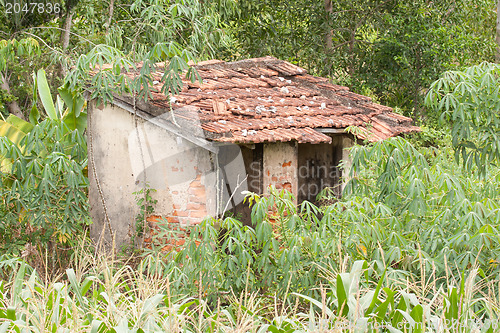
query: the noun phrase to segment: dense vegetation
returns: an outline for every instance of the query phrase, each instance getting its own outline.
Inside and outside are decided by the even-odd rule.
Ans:
[[[0,13],[0,179],[0,332],[58,331],[125,332],[281,332],[328,331],[441,332],[499,332],[500,220],[500,117],[500,66],[493,63],[495,4],[491,1],[308,1],[212,1],[182,0],[144,2],[78,0],[60,2],[60,13]],[[415,117],[423,132],[404,138],[395,138],[374,144],[360,143],[351,150],[353,167],[341,200],[325,190],[318,206],[305,202],[297,207],[289,193],[272,189],[265,195],[248,194],[247,201],[252,208],[252,226],[245,226],[235,218],[208,219],[190,231],[190,238],[179,251],[160,252],[164,245],[160,237],[152,240],[152,249],[137,249],[132,253],[98,254],[87,236],[88,227],[86,108],[84,89],[93,97],[109,103],[113,93],[130,92],[145,100],[149,97],[150,74],[158,62],[165,62],[165,95],[178,90],[182,70],[196,80],[196,72],[188,68],[189,60],[215,58],[232,59],[272,55],[298,64]],[[144,65],[135,80],[128,80],[123,74],[141,60]],[[156,236],[172,232],[164,227]]]

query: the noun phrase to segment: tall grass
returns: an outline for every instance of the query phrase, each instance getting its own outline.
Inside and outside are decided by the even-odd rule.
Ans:
[[[480,270],[474,269],[460,277],[450,276],[445,288],[436,286],[432,279],[419,281],[403,280],[391,281],[385,272],[377,280],[372,277],[373,266],[364,261],[356,261],[349,269],[336,272],[324,270],[323,283],[317,286],[320,297],[315,298],[289,290],[284,297],[271,297],[255,292],[244,291],[220,296],[215,303],[207,301],[205,291],[200,283],[197,294],[185,294],[178,288],[172,274],[158,269],[158,257],[150,254],[135,267],[108,257],[95,257],[82,251],[77,257],[74,267],[67,269],[65,274],[46,280],[41,280],[36,271],[20,260],[2,270],[4,276],[12,274],[11,281],[0,281],[0,332],[371,332],[498,332],[489,323],[497,324],[499,310],[498,281],[485,280],[479,276]]]

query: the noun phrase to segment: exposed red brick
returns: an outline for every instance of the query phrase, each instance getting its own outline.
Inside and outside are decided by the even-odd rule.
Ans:
[[[166,246],[161,249],[162,252],[171,252],[174,248],[173,246],[169,245]]]
[[[179,239],[175,241],[174,244],[174,245],[179,246],[184,246],[185,242],[185,239]]]
[[[187,204],[187,210],[197,210],[201,208],[203,206],[199,203],[197,203],[191,202]]]
[[[206,194],[205,188],[203,187],[190,187],[188,193],[198,197],[204,197]]]
[[[187,211],[182,211],[174,210],[173,214],[174,216],[185,217],[189,216],[189,212]]]
[[[174,231],[178,233],[176,236],[176,237],[181,238],[185,238],[187,234],[187,233],[186,229],[182,228],[178,228],[172,227],[170,228],[173,232]]]
[[[157,215],[153,215],[149,216],[145,219],[149,222],[158,222],[161,218],[161,216]]]
[[[169,223],[179,223],[179,218],[177,217],[171,216],[167,216],[166,218]]]
[[[206,201],[206,195],[202,195],[204,196],[190,196],[189,198],[189,202],[192,203],[198,203],[202,205],[205,205]]]
[[[206,210],[202,209],[204,210],[198,210],[190,211],[190,213],[189,217],[200,218],[202,218],[208,215]]]
[[[191,182],[189,186],[191,187],[189,188],[204,188],[203,185],[200,180],[195,180]]]
[[[293,161],[288,161],[290,162],[286,162],[282,164],[283,169],[285,167],[287,167],[291,166],[292,162]]]

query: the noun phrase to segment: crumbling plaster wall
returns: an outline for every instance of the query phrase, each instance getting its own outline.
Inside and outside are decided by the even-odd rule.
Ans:
[[[342,149],[342,166],[341,170],[342,176],[342,186],[341,184],[342,192],[349,179],[349,174],[351,170],[352,166],[352,160],[349,155],[350,151],[350,148],[354,146],[355,140],[352,135],[341,135]]]
[[[263,153],[263,188],[265,192],[269,186],[273,185],[278,189],[285,189],[295,194],[297,193],[298,187],[298,179],[297,175],[298,165],[298,143],[294,141],[292,142],[280,142],[264,144]]]
[[[156,192],[151,195],[158,201],[155,207],[155,214],[165,217],[171,222],[177,222],[184,226],[201,222],[204,216],[214,214],[216,210],[216,180],[212,153],[176,136],[163,129],[138,117],[136,129],[134,117],[131,113],[116,106],[96,107],[94,102],[90,102],[88,130],[89,142],[89,173],[90,187],[89,191],[90,213],[94,222],[91,228],[91,235],[95,240],[99,240],[103,231],[104,239],[110,244],[111,238],[104,211],[105,204],[112,231],[115,237],[115,245],[119,246],[128,242],[135,229],[135,220],[139,210],[134,193],[142,188],[145,180]]]

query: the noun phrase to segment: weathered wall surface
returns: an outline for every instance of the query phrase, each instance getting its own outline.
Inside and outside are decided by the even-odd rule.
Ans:
[[[139,210],[134,193],[142,188],[146,182],[158,192],[152,194],[157,201],[155,212],[150,221],[158,221],[161,216],[176,224],[176,229],[183,230],[186,226],[199,223],[208,215],[217,216],[226,208],[233,209],[232,200],[239,207],[243,198],[241,191],[249,189],[266,191],[271,184],[280,189],[286,189],[297,195],[304,180],[299,183],[300,172],[307,160],[329,161],[327,167],[336,164],[341,156],[348,170],[351,164],[347,150],[340,150],[354,145],[350,136],[334,136],[332,145],[305,145],[301,147],[295,142],[278,143],[267,143],[241,154],[237,146],[221,149],[218,157],[206,150],[174,135],[162,128],[138,118],[136,129],[134,117],[130,112],[114,106],[96,107],[92,101],[89,106],[88,141],[89,152],[90,210],[94,223],[91,227],[91,235],[96,241],[103,237],[109,246],[112,239],[105,215],[105,206],[116,246],[127,243],[135,231],[135,221]],[[216,171],[217,158],[224,167],[225,175]],[[312,177],[318,180],[327,177],[319,172]],[[245,183],[245,169],[250,176]],[[221,197],[217,197],[217,190],[222,191]]]
[[[296,195],[298,188],[298,179],[297,175],[298,165],[298,147],[296,142],[277,142],[264,144],[263,153],[263,169],[264,173],[263,178],[263,188],[265,192],[270,185],[274,185],[278,189],[286,189]]]
[[[152,195],[158,202],[155,207],[155,214],[165,217],[170,221],[186,225],[202,222],[203,217],[216,213],[216,181],[211,153],[189,142],[179,139],[162,128],[139,119],[136,129],[133,115],[121,108],[110,106],[103,108],[92,105],[88,108],[90,114],[88,127],[89,147],[90,212],[94,222],[91,228],[91,235],[95,240],[99,240],[103,231],[104,239],[110,244],[111,238],[104,211],[105,204],[117,247],[128,242],[135,229],[135,220],[139,209],[136,202],[136,196],[132,193],[141,189],[146,181],[157,192]],[[98,181],[94,176],[94,168]]]
[[[343,190],[346,184],[349,179],[349,175],[352,165],[352,160],[349,156],[349,148],[351,148],[354,144],[354,138],[351,136],[345,135],[341,137],[343,150],[342,151],[342,156],[343,166],[341,171],[342,177],[342,190]]]

